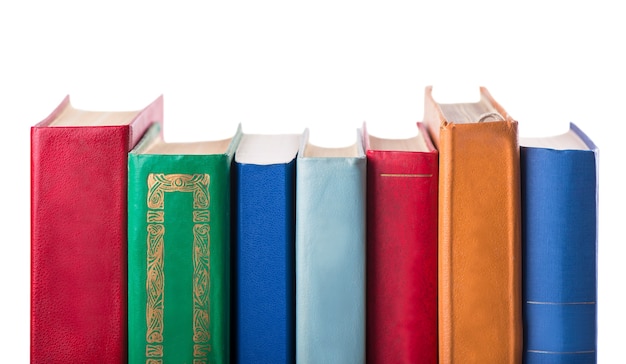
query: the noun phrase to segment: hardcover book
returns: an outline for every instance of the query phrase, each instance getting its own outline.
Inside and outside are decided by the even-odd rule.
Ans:
[[[136,111],[96,111],[74,108],[67,95],[56,109],[44,120],[31,128],[31,250],[30,359],[32,363],[119,363],[127,361],[127,328],[126,323],[127,289],[126,269],[127,259],[127,155],[152,123],[161,123],[163,118],[163,98],[159,97],[143,109]]]
[[[520,138],[521,152],[522,221],[523,254],[524,350],[524,362],[529,364],[538,363],[597,363],[597,270],[598,150],[592,141],[572,122],[568,131],[560,135],[532,138]]]
[[[365,124],[363,128],[367,162],[367,329],[366,342],[368,363],[437,363],[437,225],[438,197],[438,154],[422,122],[416,124],[415,132],[406,139],[387,139],[370,135]]]
[[[480,98],[477,102],[439,103],[434,99],[430,85],[425,92],[424,118],[439,153],[438,299],[439,359],[441,363],[520,363],[522,358],[521,237],[520,186],[520,166],[517,122],[496,102],[484,87],[480,87]]]
[[[128,254],[128,289],[129,362],[146,364],[176,362],[197,363],[228,363],[230,358],[230,307],[231,165],[241,134],[240,126],[232,138],[212,141],[176,143],[164,142],[158,125],[154,125],[129,155],[128,160],[128,227],[129,231]]]
[[[296,361],[304,363],[365,363],[365,258],[366,233],[365,229],[366,187],[366,158],[363,150],[361,132],[357,131],[357,143],[343,148],[322,147],[309,143],[307,129],[298,153],[296,180]]]
[[[234,183],[235,211],[234,268],[234,328],[235,332],[234,353],[237,363],[272,364],[293,363],[295,359],[295,190],[296,157],[302,136],[293,134],[270,135],[244,134],[235,155]]]

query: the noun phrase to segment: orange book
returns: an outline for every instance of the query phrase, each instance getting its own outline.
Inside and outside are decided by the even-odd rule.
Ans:
[[[440,364],[463,363],[497,364],[522,362],[521,240],[520,199],[520,174],[518,134],[518,124],[492,97],[484,86],[480,88],[480,98],[477,102],[459,103],[437,103],[432,94],[432,86],[428,86],[425,93],[424,118],[439,153],[439,169],[438,286],[438,327]]]

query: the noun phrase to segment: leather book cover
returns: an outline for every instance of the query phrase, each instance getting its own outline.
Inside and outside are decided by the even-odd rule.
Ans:
[[[235,155],[234,183],[235,233],[233,249],[233,306],[234,354],[236,363],[267,364],[293,363],[295,359],[295,185],[296,160],[301,135],[291,134],[270,135],[244,134]]]
[[[163,118],[163,100],[161,96],[140,111],[90,111],[73,108],[67,95],[56,109],[44,120],[31,128],[31,254],[30,359],[32,363],[119,363],[127,361],[127,327],[126,323],[127,301],[126,259],[127,247],[127,153],[137,142],[151,123],[161,123]]]
[[[530,364],[550,362],[555,363],[597,363],[597,201],[598,185],[597,146],[572,122],[568,131],[560,135],[531,138],[520,138],[521,157],[523,271],[524,333],[524,362]]]
[[[437,231],[438,191],[438,153],[431,141],[425,126],[421,122],[416,124],[415,133],[404,139],[384,139],[369,134],[366,125],[363,126],[365,147],[367,159],[367,335],[367,362],[372,364],[413,363],[438,363],[437,336]]]
[[[230,304],[231,168],[235,151],[241,136],[240,126],[231,138],[219,141],[168,143],[162,140],[158,123],[150,129],[140,143],[129,153],[128,162],[128,233],[128,290],[129,362],[150,364],[175,362],[198,363],[228,363],[230,358]]]
[[[365,313],[366,177],[366,160],[362,144],[361,130],[357,132],[357,143],[344,148],[322,147],[309,143],[307,129],[298,154],[296,167],[296,361],[303,363],[365,363]]]
[[[480,88],[480,100],[476,102],[443,104],[435,101],[430,85],[425,91],[424,120],[439,151],[439,216],[438,279],[439,311],[439,358],[441,363],[522,363],[521,257],[520,166],[517,122],[495,101],[484,86]]]

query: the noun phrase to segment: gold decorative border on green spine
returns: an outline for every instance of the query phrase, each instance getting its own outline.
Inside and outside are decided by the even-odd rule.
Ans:
[[[158,174],[150,173],[147,179],[148,188],[147,203],[148,210],[147,215],[147,268],[146,287],[147,291],[146,314],[147,329],[146,334],[146,364],[161,364],[163,360],[163,338],[164,288],[165,278],[163,269],[164,259],[164,238],[165,229],[163,224],[165,220],[164,207],[164,196],[166,192],[185,192],[193,194],[193,234],[194,238],[192,255],[193,269],[193,321],[194,363],[204,363],[207,354],[211,351],[209,326],[210,322],[209,312],[210,272],[210,213],[209,209],[210,199],[209,188],[210,178],[208,174]]]

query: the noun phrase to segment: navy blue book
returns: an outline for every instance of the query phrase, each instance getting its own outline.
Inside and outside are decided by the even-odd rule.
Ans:
[[[562,135],[538,138],[520,138],[521,186],[522,206],[524,354],[524,363],[597,363],[597,244],[598,172],[598,148],[575,124],[570,124],[569,130]]]
[[[250,363],[293,363],[295,359],[295,230],[295,178],[296,158],[300,141],[300,135],[262,135],[244,134],[235,155],[234,186],[235,213],[233,258],[233,298],[235,303],[233,315],[233,356],[234,362],[241,364]]]

